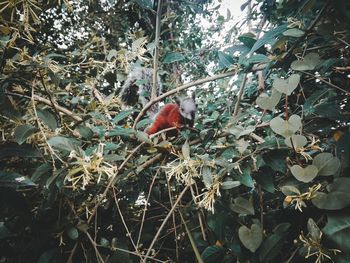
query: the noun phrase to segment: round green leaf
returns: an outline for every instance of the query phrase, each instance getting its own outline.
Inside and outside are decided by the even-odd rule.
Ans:
[[[296,115],[292,115],[287,122],[280,117],[276,117],[270,121],[270,126],[272,130],[276,133],[285,137],[286,138],[290,137],[295,134],[294,133],[300,129],[301,125],[301,120],[300,116]]]
[[[337,210],[342,209],[350,205],[350,194],[349,190],[350,186],[350,178],[346,177],[341,177],[336,179],[335,179],[333,183],[327,186],[329,193],[318,192],[312,200],[312,202],[316,207],[320,209],[333,210]]]
[[[297,87],[300,81],[300,75],[298,74],[293,74],[288,78],[286,79],[276,78],[273,83],[273,88],[274,88],[280,92],[285,94],[287,95],[291,95],[291,94]]]
[[[72,227],[67,230],[67,234],[72,240],[76,240],[79,236],[79,232],[78,231],[75,227]]]
[[[321,153],[316,156],[315,157],[313,160],[313,165],[317,167],[319,171],[318,174],[321,175],[326,176],[333,175],[337,172],[340,167],[340,160],[336,157],[331,154],[332,153],[328,153],[324,152],[326,153]]]
[[[286,186],[282,186],[281,189],[282,193],[287,196],[292,195],[300,195],[301,193],[296,187],[289,185],[284,185]]]
[[[272,89],[271,96],[267,96],[269,95],[265,93],[260,94],[256,100],[256,104],[261,108],[265,110],[274,110],[276,106],[279,102],[281,98],[282,94],[277,90],[276,89]]]
[[[241,197],[238,197],[233,200],[234,202],[234,203],[230,205],[231,210],[232,210],[237,213],[247,215],[254,215],[254,208],[251,202],[248,200]]]
[[[294,149],[298,149],[306,145],[307,143],[307,138],[305,136],[301,135],[293,135],[290,137],[285,139],[285,144],[290,147],[293,148],[294,145]]]
[[[298,165],[293,165],[290,169],[293,175],[298,181],[305,182],[305,183],[310,182],[317,176],[318,170],[316,166],[312,165],[308,165],[308,166],[304,168]]]
[[[293,62],[292,61],[291,68],[294,70],[304,71],[307,70],[314,70],[318,64],[320,64],[321,61],[319,55],[316,53],[310,53],[306,55],[302,61],[297,60]]]
[[[254,253],[259,247],[263,239],[262,230],[259,224],[253,224],[250,229],[248,227],[244,226],[240,227],[238,232],[240,240],[244,246],[252,252]]]

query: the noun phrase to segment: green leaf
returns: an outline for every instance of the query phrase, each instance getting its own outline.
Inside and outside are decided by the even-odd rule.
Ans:
[[[316,196],[312,199],[312,203],[318,208],[320,209],[333,210],[337,210],[342,209],[350,205],[350,191],[349,193],[350,185],[350,178],[345,177],[335,178],[334,182],[327,187],[329,192],[330,193],[317,192]]]
[[[290,147],[295,149],[295,150],[299,149],[303,147],[307,144],[307,138],[305,136],[301,135],[293,135],[290,137],[285,139],[285,144]]]
[[[20,174],[16,173],[1,171],[0,172],[0,187],[17,188],[32,187],[36,187],[36,184],[31,181],[27,176],[24,176]]]
[[[277,36],[282,35],[283,32],[287,30],[288,26],[287,24],[283,24],[279,26],[278,27],[267,32],[258,40],[255,43],[252,47],[249,53],[252,54],[261,47],[267,44],[273,44],[273,41],[274,43]]]
[[[251,171],[248,166],[247,168],[242,169],[242,174],[237,178],[235,179],[238,179],[241,183],[242,184],[248,187],[253,188],[254,186],[254,182],[251,175]]]
[[[72,138],[63,137],[61,136],[57,136],[49,139],[48,142],[52,148],[65,152],[66,151],[70,152],[74,150],[75,151],[79,151],[79,147],[81,144],[82,143],[77,140]]]
[[[186,140],[182,147],[182,154],[184,158],[185,159],[189,159],[190,157],[190,147],[187,140]]]
[[[222,182],[222,184],[220,186],[221,189],[226,190],[227,190],[240,186],[241,182],[240,184],[240,181],[227,180],[227,181]]]
[[[48,163],[44,163],[37,167],[37,168],[34,172],[31,177],[31,180],[34,182],[38,182],[42,176],[46,174],[47,175],[46,179],[47,178],[51,175],[52,168]]]
[[[125,110],[127,111],[122,111],[117,115],[113,118],[112,123],[116,124],[120,121],[124,119],[130,115],[130,114],[134,112],[134,110]]]
[[[291,67],[293,70],[304,71],[309,70],[313,70],[317,67],[316,66],[320,64],[321,62],[319,55],[316,53],[310,53],[306,55],[302,61],[298,60],[292,62]]]
[[[136,133],[135,132],[133,129],[129,128],[125,128],[118,126],[116,127],[109,132],[108,134],[110,137],[115,136],[127,135],[126,136]]]
[[[340,160],[332,154],[331,153],[323,152],[325,153],[321,153],[314,157],[313,161],[313,165],[317,167],[318,169],[318,174],[324,176],[334,175],[339,169],[340,167]]]
[[[288,155],[288,152],[284,150],[279,150],[275,149],[277,150],[272,150],[267,152],[262,155],[262,157],[267,166],[268,166],[275,171],[281,172],[284,173],[286,172],[287,168],[286,164],[285,159]]]
[[[281,189],[282,193],[287,196],[294,195],[300,195],[301,193],[299,189],[293,186],[289,185],[284,185],[286,186],[282,186]]]
[[[110,242],[108,241],[109,240],[103,237],[101,237],[99,243],[102,247],[108,248],[110,244]]]
[[[300,81],[300,75],[298,74],[293,74],[286,79],[284,79],[278,78],[274,79],[273,86],[273,88],[284,94],[288,95],[288,96],[292,94],[292,93],[297,87]]]
[[[220,68],[229,68],[235,63],[233,57],[221,51],[218,51],[218,56]]]
[[[37,109],[37,113],[39,118],[43,121],[45,125],[47,125],[50,129],[55,130],[58,126],[57,121],[55,116],[50,110],[44,109]]]
[[[242,138],[238,140],[237,140],[235,144],[236,144],[236,147],[240,154],[243,155],[247,149],[250,145],[250,143],[243,138]]]
[[[290,169],[294,177],[299,181],[306,183],[311,182],[317,175],[318,171],[317,167],[313,165],[309,165],[304,168],[298,165],[293,165]]]
[[[20,144],[24,143],[27,139],[29,137],[33,134],[38,130],[35,126],[28,124],[24,124],[26,125],[21,125],[16,127],[14,133],[15,139],[18,144]]]
[[[311,218],[309,218],[307,224],[307,228],[313,240],[319,240],[320,242],[321,238],[321,232],[315,221]]]
[[[2,240],[15,235],[4,223],[5,222],[0,222],[0,240]]]
[[[274,110],[276,106],[279,102],[281,98],[282,94],[278,90],[274,89],[272,89],[271,94],[271,96],[267,96],[269,95],[265,93],[261,93],[256,100],[256,104],[261,108],[265,110]]]
[[[297,37],[297,38],[302,36],[306,33],[305,32],[299,29],[295,28],[290,28],[292,29],[289,29],[284,32],[283,33],[284,36]]]
[[[41,255],[38,260],[37,263],[62,263],[63,261],[63,259],[61,255],[60,250],[59,248],[54,248],[46,251],[42,254]]]
[[[77,229],[78,228],[72,227],[67,230],[67,234],[69,237],[70,238],[73,240],[77,240],[79,236],[79,233]]]
[[[210,187],[210,186],[213,182],[213,178],[211,169],[207,166],[204,166],[201,171],[201,173],[205,186]]]
[[[270,234],[264,241],[261,245],[261,246],[259,250],[259,258],[260,262],[268,262],[274,259],[280,252],[283,247],[283,242],[281,242],[283,238],[283,236],[278,234]]]
[[[288,231],[291,226],[291,224],[289,223],[281,223],[277,225],[273,230],[274,233],[277,234],[281,235]]]
[[[261,226],[257,224],[253,224],[250,229],[249,227],[243,226],[240,227],[238,232],[239,238],[243,245],[249,250],[254,253],[259,247],[262,242],[263,238]]]
[[[150,138],[148,134],[142,131],[136,131],[136,136],[139,141],[144,142],[150,144],[152,144],[152,140]]]
[[[230,204],[230,209],[237,213],[247,215],[254,215],[255,213],[254,208],[251,202],[248,200],[241,197],[238,197],[233,200],[234,203]]]
[[[217,246],[216,245],[212,246],[209,246],[205,248],[201,255],[201,256],[205,263],[213,263],[218,262],[218,260],[222,259],[225,253],[225,249],[221,246]]]
[[[326,235],[328,239],[334,243],[333,247],[334,246],[339,249],[344,253],[350,253],[350,216],[348,212],[332,214],[327,215],[327,222],[326,226],[322,229],[322,232]]]
[[[252,33],[247,33],[240,35],[238,38],[239,42],[240,41],[246,46],[250,48],[252,48],[256,42],[255,35]]]
[[[262,63],[266,63],[270,61],[270,59],[266,56],[262,54],[255,54],[250,57],[244,60],[244,64],[248,66],[248,65],[253,64]]]
[[[181,53],[177,52],[173,52],[171,53],[167,53],[164,59],[163,63],[171,63],[181,61],[185,59],[185,58]]]
[[[278,134],[281,135],[286,138],[290,137],[296,133],[301,127],[301,120],[300,116],[296,115],[291,115],[288,121],[283,120],[281,117],[277,117],[273,118],[270,122],[270,126],[273,131]]]
[[[93,136],[93,131],[88,127],[81,125],[80,125],[76,127],[76,129],[79,133],[84,139],[91,140]]]
[[[7,143],[9,144],[5,144],[1,145],[0,150],[0,160],[5,158],[14,156],[18,157],[27,158],[33,158],[42,157],[41,153],[36,149],[31,146],[32,145],[26,144],[19,145],[16,143]]]
[[[261,169],[256,177],[255,175],[255,179],[258,184],[262,186],[263,189],[271,193],[273,193],[275,192],[274,179],[273,171],[270,169],[266,169],[266,167],[263,167],[262,170]]]
[[[107,57],[106,56],[107,61],[111,61],[113,58],[117,57],[118,54],[116,50],[114,49],[113,49],[109,51]]]
[[[248,135],[248,134],[252,133],[255,129],[255,127],[253,126],[244,127],[240,125],[233,124],[229,124],[227,127],[227,132],[228,132],[234,135],[238,139],[242,136]]]

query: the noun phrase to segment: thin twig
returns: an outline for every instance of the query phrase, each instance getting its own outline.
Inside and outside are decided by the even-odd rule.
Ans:
[[[343,92],[347,95],[350,95],[350,92],[345,90],[342,88],[336,85],[331,83],[331,82],[325,80],[321,77],[316,76],[310,73],[305,71],[301,71],[297,70],[298,71],[305,74],[310,76],[321,81],[322,82],[330,86]]]
[[[160,134],[165,133],[169,131],[178,129],[178,127],[172,127],[168,128],[161,130],[156,133],[150,135],[150,136],[148,137],[153,138],[159,135]]]
[[[139,172],[140,171],[146,168],[157,161],[158,160],[162,157],[162,153],[160,153],[156,155],[155,156],[148,160],[138,167]]]
[[[315,18],[311,23],[308,28],[307,28],[305,33],[304,36],[297,39],[292,46],[286,53],[284,56],[284,58],[289,57],[290,53],[291,55],[293,51],[296,47],[299,47],[301,41],[303,41],[306,36],[307,38],[308,33],[312,30],[319,20],[323,14],[327,7],[331,1],[329,0],[328,0],[324,6],[322,8]]]
[[[97,246],[96,242],[92,239],[91,235],[87,232],[85,232],[92,245],[94,248],[96,255],[96,259],[97,257],[98,262],[104,263],[105,262],[102,257],[97,248]]]
[[[18,93],[6,92],[5,93],[6,95],[20,97],[28,99],[32,99],[33,98],[35,101],[43,103],[49,106],[54,107],[60,112],[70,117],[76,121],[80,122],[84,120],[69,110],[59,105],[54,103],[54,106],[50,100],[44,98],[34,94],[32,97],[26,95]]]
[[[54,156],[60,161],[64,164],[65,163],[55,152],[49,143],[46,135],[44,131],[37,113],[36,108],[34,97],[34,89],[32,89],[32,98],[31,100],[33,108],[34,113],[38,127],[41,133],[50,153],[50,156],[52,160],[53,170],[56,170],[55,160]]]
[[[179,252],[178,237],[176,227],[176,219],[175,214],[173,211],[172,216],[174,228],[175,243],[176,247],[176,256],[177,262],[179,259]],[[171,206],[171,207],[173,206],[171,190],[169,178],[166,176],[168,191],[169,198]]]
[[[77,241],[74,246],[72,250],[71,251],[70,255],[67,261],[69,263],[73,263],[73,257],[78,245],[78,241]]]
[[[39,73],[41,82],[44,89],[47,95],[48,96],[51,103],[52,108],[53,108],[56,113],[56,114],[59,119],[59,123],[62,123],[62,120],[58,110],[56,106],[57,104],[54,100],[52,95],[49,91],[45,84],[43,76],[39,68],[38,73]]]
[[[264,205],[263,200],[263,194],[261,185],[259,185],[258,188],[259,198],[260,214],[260,220],[261,228],[264,229],[264,208],[263,203]]]
[[[158,0],[158,4],[156,16],[155,45],[153,60],[153,84],[151,94],[151,100],[153,100],[157,95],[157,82],[160,80],[157,80],[158,63],[159,53],[159,44],[160,34],[160,30],[161,24],[160,26],[161,16],[161,8],[162,0]]]
[[[147,258],[150,254],[152,250],[152,249],[156,242],[159,236],[165,225],[175,209],[185,193],[189,187],[188,185],[187,185],[180,194],[169,212],[165,218],[164,219],[162,223],[154,237],[149,247],[145,256]],[[145,260],[144,258],[143,263],[146,263],[146,259]]]
[[[141,223],[139,231],[138,238],[136,244],[137,248],[139,245],[139,243],[140,241],[143,228],[143,226],[145,219],[147,209],[149,200],[150,199],[151,191],[155,182],[156,177],[157,178],[159,169],[155,175],[154,175],[150,186],[149,189],[146,201],[145,200],[145,204],[141,221]]]
[[[102,195],[102,197],[105,197],[110,188],[115,182],[115,180],[119,174],[119,173],[124,167],[131,157],[136,153],[139,148],[145,144],[144,142],[140,144],[135,148],[131,151],[131,152],[126,158],[123,162],[118,168],[115,174],[110,178],[109,182],[104,191]],[[97,209],[100,205],[103,198],[100,198],[97,202],[91,213],[90,217],[88,219],[87,223],[90,223],[95,214]]]
[[[244,89],[247,79],[247,77],[248,73],[244,73],[242,82],[237,96],[237,100],[234,111],[232,115],[234,117],[238,115],[239,107],[240,102],[243,94]]]
[[[117,199],[115,189],[116,188],[112,187],[113,195],[118,212],[123,224],[129,238],[133,246],[136,253],[137,253],[141,260],[142,260],[142,256],[140,252],[138,250],[138,245],[135,244],[132,238],[131,234],[127,225],[124,219],[124,217],[121,211],[118,200]]]

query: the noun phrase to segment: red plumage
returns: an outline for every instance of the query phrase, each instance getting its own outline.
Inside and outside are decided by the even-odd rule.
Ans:
[[[150,135],[156,133],[161,130],[172,127],[176,127],[180,128],[181,127],[185,124],[181,115],[179,107],[177,104],[166,104],[160,111],[157,115],[155,119],[153,124],[146,130],[146,133]]]

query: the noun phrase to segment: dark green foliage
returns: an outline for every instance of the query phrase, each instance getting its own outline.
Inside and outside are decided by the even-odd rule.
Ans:
[[[194,129],[181,128],[176,139],[159,135],[150,137],[143,131],[152,120],[146,116],[136,124],[135,119],[142,110],[137,103],[133,108],[125,108],[117,98],[128,71],[137,66],[150,67],[154,55],[157,1],[25,1],[1,1],[0,72],[0,248],[2,262],[167,262],[325,262],[350,262],[349,178],[350,149],[349,112],[350,8],[347,0],[328,1],[303,0],[279,1],[269,0],[247,3],[243,6],[255,28],[243,33],[239,25],[223,28],[233,20],[229,11],[226,16],[220,15],[212,1],[162,1],[158,69],[164,93],[191,81],[215,75],[212,81],[205,80],[195,87],[198,110]],[[203,30],[201,19],[209,20],[213,26]],[[166,97],[164,102],[174,102],[174,97]]]

